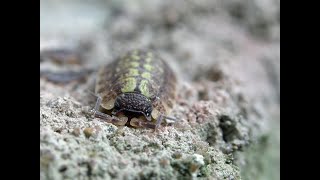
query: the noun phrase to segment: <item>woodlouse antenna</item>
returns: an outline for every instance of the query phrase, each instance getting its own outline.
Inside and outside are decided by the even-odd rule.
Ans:
[[[87,92],[97,98],[94,109],[91,109],[90,112],[93,113],[94,117],[95,116],[99,109],[101,102],[102,98],[100,96],[89,90],[84,90]]]

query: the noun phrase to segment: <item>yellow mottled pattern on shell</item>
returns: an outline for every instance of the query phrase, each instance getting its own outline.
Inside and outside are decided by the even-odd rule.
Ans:
[[[136,87],[137,83],[137,82],[136,78],[132,77],[130,77],[120,80],[123,81],[123,88],[122,86],[121,90],[123,93],[129,92],[133,92]]]
[[[143,68],[150,72],[152,72],[154,70],[154,66],[153,66],[150,64],[145,64],[144,63]]]
[[[129,69],[127,74],[126,75],[127,77],[138,76],[139,76],[139,71],[140,70],[136,69],[130,68],[132,69]]]
[[[140,82],[139,89],[140,90],[142,94],[149,98],[150,98],[150,94],[148,84],[150,83],[146,80],[143,80]]]
[[[151,79],[151,74],[148,72],[144,72],[141,74],[141,78],[142,77],[149,80]]]

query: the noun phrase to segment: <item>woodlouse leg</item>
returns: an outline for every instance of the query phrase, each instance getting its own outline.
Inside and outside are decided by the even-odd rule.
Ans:
[[[167,119],[175,121],[178,120],[174,117],[164,116],[165,119]]]
[[[156,129],[156,124],[152,122],[146,121],[144,121],[140,119],[136,118],[132,118],[130,121],[130,125],[136,127],[141,127],[139,128],[143,127],[152,129]]]
[[[124,126],[128,120],[128,118],[126,117],[117,118],[117,117],[107,115],[107,114],[97,111],[96,110],[94,116],[97,118],[101,119],[109,123],[116,124],[114,125]]]
[[[156,126],[157,129],[161,124],[163,119],[167,120],[168,119],[169,120],[176,121],[177,119],[173,117],[166,116],[161,114],[157,119]],[[167,121],[166,122],[167,124]]]
[[[163,115],[164,119],[169,120],[176,122],[177,120],[178,119],[174,117],[164,116]]]
[[[149,121],[142,120],[138,118],[132,118],[130,122],[130,125],[136,127],[143,127],[153,129],[158,129],[158,128],[161,123],[163,119],[163,117],[161,114],[157,119],[156,123]]]
[[[162,121],[164,116],[161,114],[160,115],[157,119],[156,125],[155,128],[157,129],[160,125]]]
[[[114,116],[115,115],[122,111],[122,109],[118,110],[114,110],[111,112]]]
[[[136,118],[132,118],[130,122],[130,126],[131,125],[135,127],[142,127],[154,129],[158,129],[161,124],[163,120],[164,119],[168,118],[167,119],[175,121],[176,119],[177,118],[169,117],[165,116],[161,114],[157,119],[156,123],[150,121],[146,121]]]
[[[93,93],[92,93],[96,98],[97,96],[97,99],[94,109],[90,111],[93,113],[94,117],[101,119],[109,123],[112,123],[118,125],[125,125],[128,120],[128,118],[126,117],[122,117],[118,118],[118,117],[111,116],[107,114],[100,112],[99,109],[101,102],[102,98],[100,96]]]
[[[99,108],[101,104],[102,98],[100,96],[96,95],[97,99],[94,109],[94,112],[98,112]]]

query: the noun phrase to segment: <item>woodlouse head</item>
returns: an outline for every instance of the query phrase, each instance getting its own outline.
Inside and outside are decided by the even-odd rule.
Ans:
[[[145,96],[141,94],[136,93],[132,92],[134,93],[125,93],[118,95],[115,101],[114,107],[114,111],[116,112],[120,112],[128,113],[131,115],[133,114],[137,116],[143,114],[146,118],[147,120],[151,121],[151,114],[153,109],[152,106],[152,102]]]

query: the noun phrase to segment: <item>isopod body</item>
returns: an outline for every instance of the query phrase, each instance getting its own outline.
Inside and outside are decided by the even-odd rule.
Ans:
[[[100,68],[97,75],[95,92],[100,99],[100,102],[95,105],[100,107],[100,110],[97,116],[115,124],[120,125],[130,124],[131,126],[138,127],[144,127],[155,128],[161,124],[162,120],[167,118],[171,111],[174,105],[176,96],[176,77],[173,71],[165,61],[157,54],[151,51],[143,50],[132,50],[121,56],[109,64]],[[100,111],[104,113],[104,116]]]

